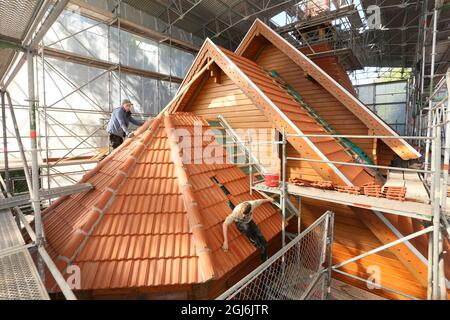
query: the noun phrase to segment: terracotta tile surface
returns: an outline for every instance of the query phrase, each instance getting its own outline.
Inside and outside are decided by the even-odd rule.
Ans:
[[[44,212],[43,217],[47,240],[47,248],[62,271],[70,263],[81,267],[81,290],[87,290],[189,284],[201,283],[211,279],[202,277],[203,258],[197,254],[196,243],[198,234],[192,232],[191,222],[184,202],[186,195],[181,191],[165,124],[166,117],[177,127],[193,132],[192,127],[195,123],[201,123],[207,128],[207,122],[196,116],[186,113],[177,113],[155,120],[129,142],[120,147],[86,175],[85,181],[93,184],[95,188],[87,193],[75,194],[56,202]],[[222,249],[222,222],[231,211],[228,201],[235,205],[242,201],[260,198],[256,195],[250,196],[248,177],[237,167],[231,164],[199,164],[183,164],[192,189],[194,200],[198,204],[201,222],[204,226],[205,244],[209,248],[213,271],[216,279],[236,268],[257,250],[234,227],[230,228],[230,249],[226,254]],[[280,215],[269,205],[263,205],[255,214],[255,219],[267,239],[272,239],[281,229]],[[48,287],[55,290],[52,280],[48,280]]]

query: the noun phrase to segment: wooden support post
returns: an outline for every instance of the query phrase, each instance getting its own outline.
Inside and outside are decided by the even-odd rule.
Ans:
[[[372,150],[372,159],[374,164],[377,165],[378,165],[377,152],[377,143],[378,139],[376,138],[373,139]],[[376,135],[376,134],[373,129],[369,129],[368,134],[369,136],[373,136]]]

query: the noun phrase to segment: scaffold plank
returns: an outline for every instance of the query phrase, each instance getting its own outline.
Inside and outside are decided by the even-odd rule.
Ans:
[[[24,246],[23,249],[15,250],[13,253],[0,256],[0,300],[48,300],[49,298],[46,289],[39,276],[38,272],[31,256],[26,247],[20,231],[9,210],[0,210],[0,250],[4,250],[13,247]]]
[[[408,201],[401,201],[382,198],[378,198],[361,195],[355,195],[329,190],[320,189],[309,187],[303,187],[295,185],[291,183],[287,183],[287,192],[290,194],[335,203],[356,207],[373,210],[426,220],[431,220],[432,214],[432,209],[431,205],[423,203]],[[254,186],[255,191],[256,190],[279,194],[281,189],[268,187],[263,183]]]
[[[80,183],[82,184],[77,184],[70,186],[59,187],[47,190],[40,190],[40,195],[41,199],[47,199],[60,197],[65,195],[69,195],[74,193],[85,192],[90,190],[94,187],[88,183]],[[29,194],[22,195],[16,196],[4,199],[0,199],[0,210],[14,207],[31,203]]]
[[[331,284],[331,300],[386,300],[386,299],[375,294],[371,293],[367,291],[338,280],[336,279],[332,279]]]

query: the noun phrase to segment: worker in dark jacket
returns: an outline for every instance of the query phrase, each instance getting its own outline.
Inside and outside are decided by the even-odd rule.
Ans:
[[[133,132],[128,129],[129,122],[137,126],[141,126],[145,122],[134,119],[131,112],[132,104],[130,100],[124,99],[122,103],[121,107],[114,109],[112,113],[111,118],[106,129],[109,134],[109,138],[110,142],[112,148],[115,149],[123,143],[125,137],[129,138],[133,136]]]

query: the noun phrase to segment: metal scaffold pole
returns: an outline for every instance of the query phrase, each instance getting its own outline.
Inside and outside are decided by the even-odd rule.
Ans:
[[[283,126],[282,135],[282,152],[283,156],[282,161],[281,167],[282,165],[282,179],[281,188],[280,203],[282,211],[282,247],[284,247],[286,243],[285,235],[286,233],[285,229],[286,211],[286,194],[287,190],[286,173],[286,143],[287,145],[285,128]]]
[[[432,114],[431,110],[433,101],[432,96],[434,84],[435,61],[436,57],[436,42],[437,32],[438,8],[439,0],[436,0],[435,5],[433,19],[432,43],[431,66],[430,76],[429,93],[428,111],[427,132],[427,136],[428,138],[431,134],[432,118]],[[429,164],[430,154],[430,141],[427,139],[425,147],[425,155],[424,168],[427,169]],[[427,8],[424,9],[427,10]]]
[[[121,103],[122,99],[122,85],[121,58],[121,0],[117,0],[117,8],[116,12],[117,20],[117,30],[118,34],[117,51],[118,58],[117,56],[118,62],[118,75],[119,81],[118,85],[119,93],[119,100]]]
[[[37,146],[37,139],[36,116],[37,111],[34,87],[34,58],[32,52],[28,50],[27,55],[28,83],[29,116],[30,118],[30,137],[31,147],[32,169],[32,201],[34,212],[34,218],[36,238],[36,244],[38,248],[43,246],[44,242],[44,237],[41,218],[40,200],[39,193],[39,170]],[[40,258],[38,264],[38,268],[41,278],[44,279],[44,273],[42,261]]]
[[[446,219],[445,214],[447,206],[446,205],[448,185],[448,181],[450,158],[450,89],[450,67],[446,73],[447,97],[447,105],[442,108],[443,115],[444,131],[445,132],[444,139],[444,162],[442,167],[443,173],[443,178],[441,194],[441,209],[440,207],[441,216],[440,218]],[[445,270],[444,260],[443,253],[444,248],[443,233],[440,229],[439,236],[439,254],[440,252],[439,261],[439,277],[440,297],[443,301],[447,299],[447,290]]]
[[[423,30],[422,49],[422,53],[421,74],[421,79],[420,86],[421,84],[420,93],[420,102],[422,108],[424,100],[423,102],[424,87],[425,77],[426,55],[426,49],[427,29],[427,25],[428,17],[427,12],[428,0],[425,0],[423,10],[423,19],[422,17],[423,25]]]
[[[7,131],[6,120],[6,115],[5,94],[6,96],[5,91],[0,91],[1,96],[2,120],[3,140],[3,144],[4,166],[4,177],[6,190],[5,190],[7,193],[10,192],[10,181],[9,172],[8,151]]]
[[[440,235],[439,237],[440,229],[440,188],[441,184],[440,180],[441,174],[441,152],[440,154],[441,146],[441,129],[439,125],[439,112],[437,109],[436,112],[433,123],[433,136],[434,136],[432,152],[433,170],[433,181],[434,179],[432,196],[433,210],[433,231],[432,235],[433,239],[432,252],[432,275],[433,273],[432,282],[432,299],[439,299],[440,296],[439,291],[439,258],[440,254],[439,250],[440,246],[439,243]]]
[[[250,189],[250,193],[252,196],[253,192],[253,172],[252,153],[252,143],[251,132],[249,128],[248,130],[248,134],[249,154],[248,159],[249,157],[249,173]]]
[[[45,145],[46,168],[47,190],[51,188],[50,164],[49,159],[50,155],[49,154],[49,130],[47,112],[46,92],[45,61],[45,57],[43,48],[45,47],[44,41],[42,40],[41,60],[42,76],[42,105],[44,113],[44,123]],[[53,201],[49,198],[49,205]]]

